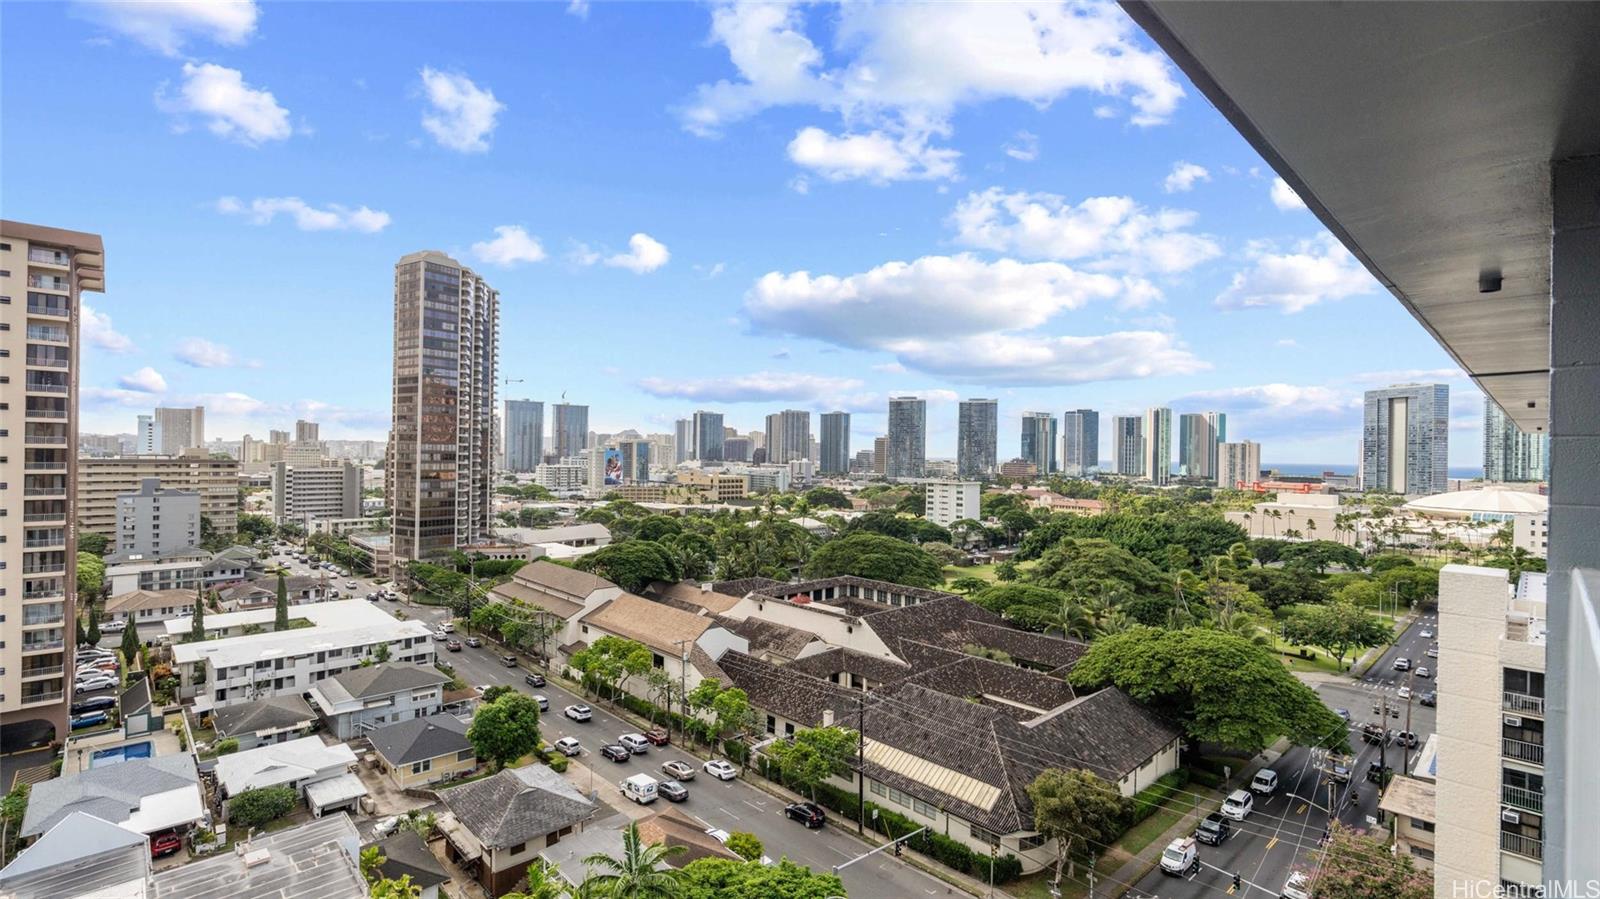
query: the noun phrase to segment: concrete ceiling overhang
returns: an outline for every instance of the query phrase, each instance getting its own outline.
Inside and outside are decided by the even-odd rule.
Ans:
[[[1550,340],[1551,161],[1600,154],[1600,3],[1494,2],[1195,2],[1191,0],[1123,0],[1122,5],[1337,237],[1525,431],[1545,430],[1548,420]],[[1499,275],[1497,292],[1480,292],[1480,276]]]

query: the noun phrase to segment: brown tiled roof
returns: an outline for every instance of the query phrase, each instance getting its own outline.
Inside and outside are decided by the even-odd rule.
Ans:
[[[779,586],[782,582],[762,577],[752,577],[711,583],[711,587],[714,592],[741,598],[750,593],[764,593],[770,588]]]
[[[105,613],[128,612],[152,608],[193,606],[196,596],[193,590],[175,590],[136,590],[112,596],[105,603]]]
[[[675,655],[682,651],[681,641],[696,641],[712,623],[711,619],[678,609],[631,594],[625,593],[606,603],[583,619],[585,623],[602,629],[613,634],[635,640],[664,654]]]
[[[651,586],[650,594],[666,604],[689,611],[704,611],[716,614],[721,614],[734,606],[744,595],[733,595],[705,589],[697,582],[689,581],[668,584],[658,583]]]
[[[731,684],[728,675],[708,653],[697,644],[691,648],[689,660],[691,665],[705,678],[714,680],[726,687]]]
[[[965,599],[953,596],[909,606],[889,608],[862,617],[864,621],[898,656],[905,657],[898,647],[905,641],[922,643],[957,652],[969,644],[1004,651],[1014,659],[1048,669],[1071,667],[1087,650],[1086,645],[1076,641],[1024,631],[1007,624],[1001,617]]]
[[[649,845],[683,846],[687,850],[668,859],[668,864],[676,868],[681,868],[694,861],[704,858],[721,858],[736,860],[741,859],[714,837],[706,833],[704,826],[677,809],[669,807],[661,812],[638,820],[638,831],[642,842]]]
[[[854,717],[857,701],[863,694],[859,691],[852,691],[820,679],[790,671],[788,666],[778,666],[737,651],[727,651],[716,660],[732,685],[745,691],[752,707],[786,718],[803,726],[819,726],[822,722],[824,709],[832,709],[837,718]]]
[[[794,659],[804,647],[821,638],[813,633],[771,621],[754,617],[738,620],[719,616],[714,619],[717,624],[748,640],[750,654],[760,657],[771,655],[787,660]]]
[[[497,585],[490,590],[491,594],[504,600],[539,608],[559,616],[564,619],[569,619],[583,610],[583,605],[565,598],[517,582],[513,581]]]
[[[793,661],[787,666],[787,670],[802,672],[812,676],[831,680],[834,675],[842,672],[859,676],[869,681],[879,683],[894,683],[910,675],[914,669],[900,661],[844,648],[834,648]]]
[[[615,587],[616,585],[594,574],[543,560],[536,560],[515,571],[514,578],[536,588],[542,586],[570,596],[586,597],[595,591]]]

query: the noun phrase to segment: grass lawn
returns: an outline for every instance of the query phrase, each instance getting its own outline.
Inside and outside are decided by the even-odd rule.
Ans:
[[[1192,798],[1180,795],[1168,799],[1154,814],[1130,828],[1117,843],[1117,847],[1125,850],[1130,856],[1136,855],[1147,847],[1181,819],[1195,810]]]
[[[1054,869],[1047,869],[1036,874],[1030,875],[1002,887],[1007,893],[1020,899],[1052,899],[1049,887]],[[1101,859],[1095,865],[1097,889],[1096,894],[1102,896],[1110,894],[1111,883],[1108,878],[1129,858],[1114,851]],[[1084,899],[1088,896],[1086,864],[1079,863],[1072,879],[1068,879],[1063,868],[1062,899]]]
[[[947,582],[963,577],[973,577],[992,582],[998,581],[995,563],[967,566],[946,566],[943,570],[943,574]],[[1029,560],[1017,563],[1019,570],[1025,571],[1036,564],[1036,560]]]

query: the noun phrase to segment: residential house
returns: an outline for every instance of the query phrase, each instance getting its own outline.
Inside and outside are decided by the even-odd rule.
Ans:
[[[373,730],[367,735],[385,771],[398,789],[418,787],[470,774],[477,768],[478,761],[473,747],[467,736],[468,724],[454,715],[439,713],[383,726]]]
[[[277,576],[268,575],[223,587],[217,591],[218,598],[224,610],[228,612],[257,610],[265,608],[276,608]],[[326,578],[304,575],[285,577],[285,596],[288,603],[293,606],[322,601],[331,597],[335,589],[331,581]]]
[[[62,817],[41,836],[0,871],[0,896],[16,899],[146,899],[150,894],[151,856],[147,837],[85,812],[73,811]]]
[[[250,750],[219,756],[214,768],[220,797],[229,800],[248,790],[286,785],[306,799],[314,815],[319,816],[342,809],[355,810],[357,801],[368,793],[354,772],[357,760],[353,750],[343,743],[327,745],[318,736],[309,736],[281,743],[263,745]]]
[[[524,877],[528,866],[543,851],[582,829],[597,807],[561,775],[540,764],[521,768],[501,770],[494,775],[442,791],[440,795],[447,810],[437,821],[445,836],[447,859],[465,868],[492,898],[505,895]]]
[[[1393,834],[1395,853],[1412,857],[1419,870],[1432,870],[1436,848],[1437,800],[1437,787],[1435,782],[1403,775],[1394,776],[1380,799],[1379,808],[1395,818]]]
[[[378,870],[383,879],[398,880],[408,876],[412,885],[420,890],[417,899],[438,899],[441,885],[449,880],[448,874],[422,839],[412,830],[403,827],[393,835],[374,844],[384,859]]]
[[[367,734],[381,726],[441,713],[445,704],[444,687],[451,679],[434,668],[396,663],[385,663],[351,669],[313,684],[308,692],[311,702],[326,722],[330,733],[339,739],[346,740]]]
[[[23,840],[40,836],[73,813],[82,812],[140,834],[151,834],[168,830],[184,830],[207,817],[193,755],[181,754],[129,760],[114,765],[63,774],[59,777],[32,785],[20,833]]]
[[[210,719],[218,740],[230,738],[237,740],[241,750],[252,749],[262,745],[285,742],[305,736],[316,723],[318,716],[298,693],[265,698],[259,701],[213,709]]]
[[[164,590],[137,590],[111,596],[105,603],[103,621],[141,624],[161,622],[172,619],[192,616],[196,597],[196,589],[168,589]]]
[[[511,581],[492,587],[489,599],[507,605],[528,615],[544,618],[555,628],[548,641],[550,647],[566,647],[580,640],[578,619],[623,593],[620,587],[596,575],[541,560],[521,567],[514,573]]]
[[[258,834],[248,841],[236,843],[233,852],[224,852],[156,873],[152,899],[366,899],[369,890],[359,868],[360,837],[348,814],[334,814],[276,832]]]

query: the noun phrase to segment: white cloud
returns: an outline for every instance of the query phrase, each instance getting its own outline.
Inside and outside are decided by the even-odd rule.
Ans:
[[[1009,156],[1020,161],[1033,161],[1037,159],[1039,154],[1039,140],[1037,135],[1025,130],[1017,132],[1013,141],[1003,145],[1003,151]]]
[[[570,0],[565,12],[581,19],[587,19],[589,13],[590,5],[589,0]]]
[[[148,47],[169,56],[178,56],[188,39],[197,38],[228,46],[242,45],[253,35],[259,15],[258,6],[248,0],[147,0],[138,3],[124,0],[86,0],[77,4],[77,9],[88,19],[127,36]]]
[[[1126,331],[1094,336],[1042,336],[993,333],[936,341],[916,340],[894,341],[884,345],[911,368],[956,380],[1007,386],[1066,384],[1193,374],[1211,367],[1181,344],[1173,334],[1157,331]]]
[[[1371,292],[1377,283],[1349,252],[1329,234],[1303,242],[1290,253],[1275,253],[1270,246],[1258,245],[1250,249],[1251,267],[1235,274],[1229,287],[1214,302],[1219,308],[1279,308],[1285,313],[1296,313],[1319,303]]]
[[[1360,391],[1338,386],[1269,383],[1192,393],[1174,400],[1173,406],[1213,409],[1229,413],[1230,432],[1256,440],[1266,437],[1280,436],[1286,439],[1298,440],[1310,434],[1347,432],[1359,423],[1362,398]]]
[[[124,389],[153,394],[164,393],[167,389],[167,382],[161,374],[151,367],[145,366],[134,372],[119,377],[119,385]]]
[[[151,394],[142,390],[134,390],[123,388],[109,388],[90,386],[82,388],[80,395],[81,404],[88,407],[103,407],[140,408],[149,410],[152,399]]]
[[[254,224],[261,225],[269,224],[279,213],[293,217],[297,228],[304,231],[349,230],[365,233],[378,233],[391,223],[391,217],[385,212],[373,210],[364,205],[354,209],[338,204],[331,204],[321,209],[311,206],[298,197],[255,198],[247,204],[236,197],[226,196],[217,200],[216,209],[224,214],[247,215]]]
[[[206,408],[208,415],[229,416],[250,416],[272,408],[267,403],[241,392],[204,393],[194,396],[192,405],[201,405]]]
[[[157,91],[156,100],[158,107],[179,117],[180,128],[186,127],[185,117],[192,115],[205,119],[208,130],[220,137],[253,147],[268,141],[286,140],[292,133],[288,110],[279,105],[271,92],[253,87],[245,82],[241,71],[209,63],[184,63],[183,82],[175,94],[169,94],[166,82]]]
[[[187,365],[198,368],[221,368],[241,365],[240,361],[228,347],[202,338],[192,337],[180,340],[174,352],[174,358]]]
[[[808,127],[800,130],[788,146],[788,155],[793,162],[832,181],[862,179],[878,184],[904,180],[935,180],[955,177],[959,151],[928,147],[928,134],[908,133],[897,137],[880,130],[834,136],[820,128]]]
[[[1163,187],[1166,193],[1185,192],[1191,191],[1197,182],[1212,180],[1209,171],[1200,165],[1184,161],[1176,162],[1171,171],[1164,180]]]
[[[972,193],[959,202],[947,221],[957,231],[957,240],[969,246],[1043,259],[1090,260],[1089,268],[1170,273],[1185,271],[1222,254],[1221,246],[1209,236],[1186,230],[1197,220],[1194,212],[1166,209],[1151,211],[1126,196],[1090,197],[1075,205],[1059,195],[1044,193],[1004,193],[998,187]]]
[[[1295,348],[1299,347],[1298,341],[1293,338],[1280,338],[1275,343],[1276,346],[1284,348]]]
[[[817,402],[829,400],[861,390],[864,384],[857,379],[798,373],[762,371],[750,374],[691,379],[644,378],[637,384],[643,391],[654,397],[713,402]]]
[[[585,266],[594,265],[601,260],[602,254],[585,243],[576,241],[570,241],[570,246],[566,256],[569,262],[578,265]]]
[[[702,273],[703,277],[708,280],[716,278],[722,275],[726,269],[726,264],[720,261],[708,266],[698,264],[694,266],[694,271]]]
[[[603,263],[608,266],[628,269],[637,275],[654,271],[665,265],[671,257],[667,247],[641,231],[629,237],[629,252],[615,254],[606,258]]]
[[[1280,177],[1274,177],[1270,190],[1270,196],[1273,203],[1279,210],[1288,211],[1307,208],[1305,204],[1296,192]]]
[[[90,344],[104,350],[115,353],[126,353],[134,348],[131,339],[114,329],[110,316],[93,308],[87,302],[80,305],[80,337]]]
[[[872,370],[882,373],[891,374],[904,374],[909,371],[904,365],[898,362],[890,362],[871,366]]]
[[[501,225],[494,229],[496,236],[493,240],[474,243],[471,248],[474,257],[481,261],[498,266],[512,266],[523,263],[538,262],[546,258],[546,253],[538,238],[527,233],[523,227],[512,225]]]
[[[464,153],[480,153],[489,150],[489,137],[497,125],[497,117],[505,108],[488,88],[480,88],[465,75],[441,72],[425,66],[420,73],[430,110],[424,113],[422,120],[423,127],[442,147]]]

